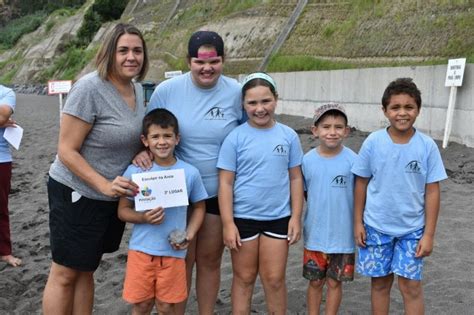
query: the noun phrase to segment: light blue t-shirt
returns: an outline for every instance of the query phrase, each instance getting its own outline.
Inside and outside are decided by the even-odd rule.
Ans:
[[[357,156],[351,149],[343,147],[342,151],[334,157],[323,157],[314,149],[305,154],[303,158],[302,167],[307,193],[307,209],[304,219],[304,245],[307,250],[320,251],[328,254],[341,253],[354,253],[355,247],[353,233],[354,176],[351,171],[352,166]]]
[[[402,236],[420,229],[425,226],[425,188],[426,184],[438,182],[447,178],[439,150],[435,142],[430,138],[417,130],[407,144],[397,144],[393,142],[386,128],[370,134],[361,147],[358,157],[352,169],[353,174],[361,177],[370,178],[367,189],[366,201],[364,213],[364,222],[378,231],[393,236]]]
[[[287,126],[277,123],[272,127],[267,129],[260,129],[252,127],[248,123],[244,123],[229,134],[222,145],[218,160],[217,167],[224,170],[235,172],[234,193],[234,217],[239,218],[258,220],[275,220],[291,215],[290,194],[289,169],[301,165],[303,153],[298,136],[295,131]]]
[[[243,113],[241,101],[241,86],[236,80],[221,75],[216,85],[209,89],[201,89],[193,83],[190,72],[162,82],[153,93],[146,112],[156,108],[164,108],[170,110],[178,119],[181,138],[180,142],[176,149],[176,155],[181,159],[195,166],[200,172],[209,197],[217,196],[218,182],[218,171],[216,167],[217,159],[221,144],[230,131],[237,127],[243,118]]]
[[[6,105],[10,107],[14,112],[16,104],[16,98],[15,94],[13,90],[2,85],[0,85],[0,105]],[[11,162],[12,158],[8,142],[4,139],[3,135],[6,128],[0,128],[0,163]]]
[[[186,230],[187,210],[187,206],[177,207],[165,208],[165,217],[164,222],[158,225],[146,224],[134,224],[129,244],[129,249],[143,252],[155,256],[164,256],[184,258],[186,254],[186,250],[174,250],[167,239],[171,231],[175,229]],[[173,166],[167,167],[163,167],[154,163],[151,169],[145,172],[151,172],[176,169],[184,169],[187,190],[189,199],[192,204],[207,198],[207,194],[204,187],[199,173],[197,169],[191,165],[179,160]],[[123,176],[129,179],[135,174],[144,172],[139,168],[131,164],[126,170]]]

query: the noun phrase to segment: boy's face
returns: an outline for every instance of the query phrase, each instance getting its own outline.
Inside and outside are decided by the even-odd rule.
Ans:
[[[162,165],[172,164],[175,162],[174,155],[175,146],[179,143],[179,135],[176,135],[173,127],[162,128],[162,127],[158,125],[153,124],[149,127],[147,136],[142,135],[141,139],[143,143],[152,153],[154,157],[154,160],[157,164]]]
[[[413,97],[407,94],[399,94],[391,96],[391,97],[387,106],[383,110],[384,114],[390,122],[390,127],[391,131],[396,133],[399,135],[407,134],[412,132],[413,123],[414,124],[419,113],[419,109]]]
[[[349,128],[346,124],[345,117],[328,115],[321,118],[315,126],[312,126],[312,132],[315,137],[319,138],[320,142],[320,146],[326,151],[335,151],[341,148],[343,140],[349,135]]]

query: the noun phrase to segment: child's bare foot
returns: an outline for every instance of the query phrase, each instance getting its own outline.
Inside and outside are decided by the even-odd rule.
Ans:
[[[22,262],[21,259],[15,257],[11,255],[7,255],[5,256],[1,256],[1,260],[2,260],[14,267],[16,267],[20,266]]]

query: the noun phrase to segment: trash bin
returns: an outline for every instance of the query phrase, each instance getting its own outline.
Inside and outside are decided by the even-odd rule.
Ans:
[[[145,101],[145,106],[147,106],[150,100],[152,94],[157,84],[151,81],[144,81],[141,83],[143,88]]]

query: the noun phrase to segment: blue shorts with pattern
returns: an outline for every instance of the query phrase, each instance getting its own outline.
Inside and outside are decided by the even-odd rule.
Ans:
[[[416,231],[399,237],[395,237],[379,232],[365,224],[366,234],[366,247],[358,247],[357,251],[358,253],[356,263],[356,271],[364,276],[375,277],[381,277],[386,276],[392,273],[405,278],[413,280],[422,280],[423,259],[415,257],[416,249],[419,241],[423,235],[424,227]]]

